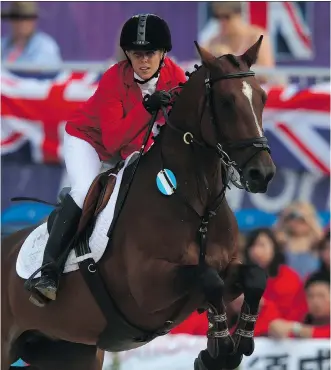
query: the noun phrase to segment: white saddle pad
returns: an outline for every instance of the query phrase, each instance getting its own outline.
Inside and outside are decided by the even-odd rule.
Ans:
[[[123,174],[125,168],[137,158],[139,152],[134,152],[126,159],[123,167],[117,175],[111,175],[116,177],[116,183],[112,194],[107,205],[97,218],[95,227],[89,241],[89,246],[92,253],[77,257],[74,250],[71,251],[65,264],[64,273],[67,273],[79,269],[78,263],[92,256],[96,262],[100,260],[107,246],[108,240],[107,233],[113,219],[115,207],[119,192]],[[41,267],[45,248],[49,235],[47,228],[47,221],[35,229],[27,238],[21,248],[16,263],[16,270],[18,275],[24,279],[28,279],[35,271]],[[40,277],[40,271],[36,276],[36,277]]]

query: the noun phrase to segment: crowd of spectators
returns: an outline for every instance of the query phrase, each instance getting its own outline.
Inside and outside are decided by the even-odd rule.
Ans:
[[[38,28],[38,20],[41,16],[38,3],[33,1],[14,1],[2,10],[1,15],[2,20],[9,23],[8,31],[4,34],[1,40],[1,58],[2,62],[11,63],[27,63],[38,66],[42,65],[51,66],[57,66],[61,65],[62,60],[60,47],[53,37]],[[215,55],[218,56],[229,53],[237,55],[243,54],[249,47],[257,41],[261,34],[264,36],[256,65],[271,68],[275,67],[275,59],[273,50],[268,32],[261,28],[246,22],[243,15],[243,9],[244,3],[239,1],[232,2],[222,1],[220,2],[213,2],[211,5],[213,21],[216,23],[214,31],[206,38],[202,39],[202,46]],[[126,58],[121,48],[116,44],[116,51],[111,60],[119,61]],[[259,76],[260,82],[265,82],[265,77]]]
[[[243,242],[241,252],[241,258],[244,263],[255,263],[266,271],[268,278],[266,289],[260,304],[259,317],[256,324],[255,335],[279,339],[284,338],[330,338],[330,227],[323,231],[313,206],[303,202],[296,202],[285,209],[274,227],[257,229],[243,236]],[[172,333],[186,333],[196,335],[206,335],[208,330],[208,322],[206,313],[199,314],[195,312],[185,321],[174,329]],[[242,295],[228,305],[228,317],[230,328],[234,329],[239,316],[243,299]]]

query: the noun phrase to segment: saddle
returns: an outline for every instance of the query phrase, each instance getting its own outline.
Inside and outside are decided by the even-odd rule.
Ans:
[[[94,180],[91,185],[85,199],[82,210],[82,214],[79,223],[75,236],[78,237],[91,224],[106,206],[113,192],[116,181],[116,176],[111,176],[117,174],[121,168],[121,166],[117,166],[116,168],[111,169],[99,174]],[[50,232],[58,210],[58,207],[51,212],[48,218],[47,223],[48,232]],[[58,198],[60,207],[61,201],[70,190],[70,187],[66,187],[61,190]]]
[[[117,165],[117,166],[98,175],[93,182],[90,187],[84,202],[80,221],[77,230],[76,237],[82,234],[83,231],[87,229],[88,226],[93,224],[97,217],[103,210],[106,207],[113,192],[117,179],[115,175],[121,170],[125,163],[121,161]],[[125,184],[128,184],[134,168],[134,161],[126,167],[122,176],[122,184],[117,199],[114,212],[113,222],[110,228],[111,230],[120,211],[121,205],[125,197]]]
[[[114,168],[98,175],[94,180],[90,187],[84,202],[81,216],[77,231],[78,235],[85,230],[85,229],[100,213],[106,206],[113,192],[116,181],[116,176],[111,176],[117,173],[119,169],[114,170]]]

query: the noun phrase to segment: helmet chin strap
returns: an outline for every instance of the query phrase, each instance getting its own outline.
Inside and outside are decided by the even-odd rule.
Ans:
[[[160,63],[160,65],[156,72],[149,78],[145,80],[140,80],[136,78],[134,78],[134,81],[137,83],[142,85],[159,76],[160,68],[161,70],[162,63]]]

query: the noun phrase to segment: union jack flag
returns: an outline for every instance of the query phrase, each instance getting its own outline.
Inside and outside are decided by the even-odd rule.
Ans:
[[[17,151],[26,143],[30,143],[33,161],[41,163],[58,163],[62,158],[61,143],[65,123],[75,109],[92,95],[96,88],[100,76],[96,73],[62,73],[54,79],[42,80],[34,78],[22,78],[6,73],[2,73],[1,82],[2,86],[1,105],[1,135],[2,156]],[[271,146],[273,158],[277,166],[326,175],[330,176],[330,159],[329,155],[330,147],[330,82],[303,89],[296,85],[282,86],[264,86],[268,93],[268,100],[264,113],[264,128]]]
[[[311,26],[314,2],[292,1],[279,1],[271,2],[247,2],[247,17],[250,23],[260,26],[268,31],[275,47],[275,52],[277,56],[277,60],[287,60],[312,59],[314,55],[313,45],[311,35]]]

